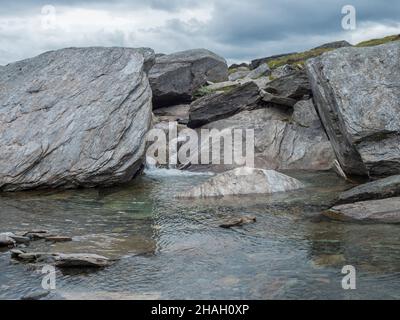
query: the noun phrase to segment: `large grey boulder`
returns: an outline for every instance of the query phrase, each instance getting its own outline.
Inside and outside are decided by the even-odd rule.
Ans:
[[[250,109],[257,105],[261,98],[259,88],[254,82],[249,82],[225,92],[221,92],[208,95],[195,101],[191,104],[189,118],[188,126],[192,128],[196,128],[211,122],[228,117],[247,109]]]
[[[141,167],[145,149],[145,136],[150,126],[151,118],[151,91],[146,73],[154,61],[154,52],[149,49],[105,48],[70,48],[45,53],[37,57],[7,65],[0,73],[0,189],[10,191],[40,188],[64,188],[106,186],[129,181],[135,176]]]
[[[378,180],[364,184],[360,185],[342,193],[339,197],[338,203],[342,204],[368,200],[372,200],[381,199],[400,196],[400,175],[396,175],[383,179]]]
[[[338,159],[346,175],[362,175],[374,177],[384,177],[400,173],[400,71],[400,41],[388,44],[365,48],[357,48],[353,47],[338,49],[306,62],[306,68],[310,79],[313,92],[320,116],[329,136]]]
[[[390,198],[378,200],[363,201],[350,204],[345,204],[336,206],[323,213],[327,216],[333,219],[348,221],[376,222],[379,223],[400,223],[400,197],[396,197],[394,198]]]
[[[151,70],[149,76],[151,87],[153,91],[153,96],[154,108],[168,107],[168,106],[191,102],[194,93],[208,81],[215,82],[220,82],[228,80],[228,67],[226,61],[221,57],[205,49],[195,49],[157,57],[156,63]]]
[[[303,188],[304,186],[300,181],[275,171],[271,170],[266,170],[244,167],[223,173],[211,178],[202,184],[186,192],[179,194],[178,197],[183,198],[198,198],[219,197],[239,195],[264,194],[270,194],[280,192],[287,192]]]

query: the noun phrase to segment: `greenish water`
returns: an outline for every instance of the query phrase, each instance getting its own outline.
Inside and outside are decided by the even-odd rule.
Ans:
[[[110,267],[100,271],[84,272],[76,270],[65,273],[57,270],[57,289],[47,296],[48,299],[69,298],[206,299],[338,299],[383,298],[400,299],[400,226],[380,224],[372,225],[331,221],[320,216],[321,210],[336,197],[337,193],[346,188],[344,182],[331,173],[292,173],[307,184],[307,189],[295,193],[214,200],[187,201],[175,199],[173,195],[207,179],[208,175],[174,175],[174,171],[157,171],[148,173],[127,186],[117,188],[52,192],[34,192],[0,195],[0,232],[45,229],[63,235],[73,236],[73,242],[50,245],[41,241],[32,243],[27,250],[72,253],[96,253],[119,260]],[[0,299],[16,299],[41,291],[42,274],[39,267],[12,262],[9,251],[0,251]],[[341,268],[347,264],[357,268],[357,291],[344,291],[341,286]],[[256,215],[257,223],[230,230],[218,228],[219,224],[227,219],[244,215]]]

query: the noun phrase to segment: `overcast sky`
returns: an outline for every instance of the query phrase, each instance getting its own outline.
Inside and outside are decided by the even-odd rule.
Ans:
[[[0,0],[0,65],[36,55],[45,51],[73,46],[110,46],[151,47],[157,52],[167,53],[201,47],[209,49],[223,56],[230,62],[248,61],[252,59],[280,53],[298,51],[314,47],[326,42],[343,39],[353,43],[368,39],[394,34],[400,34],[400,0],[214,0],[84,0]],[[356,8],[357,18],[357,29],[352,31],[344,30],[341,23],[343,15],[341,11],[344,5],[352,5]]]

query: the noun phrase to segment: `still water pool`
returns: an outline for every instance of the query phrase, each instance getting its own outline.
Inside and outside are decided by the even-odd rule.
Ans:
[[[181,173],[172,170],[151,170],[127,186],[108,189],[61,191],[40,191],[0,195],[0,232],[42,229],[73,237],[73,242],[52,244],[42,241],[32,243],[26,250],[71,253],[95,253],[119,260],[110,267],[99,271],[84,272],[79,270],[57,271],[56,289],[48,295],[47,299],[281,299],[400,299],[400,225],[346,223],[333,221],[321,217],[320,212],[348,185],[331,173],[290,173],[307,184],[307,189],[295,193],[210,200],[183,200],[174,198],[175,194],[207,179],[209,175]],[[42,274],[40,268],[13,262],[8,251],[0,251],[0,299],[18,299],[41,291]],[[357,271],[357,290],[346,291],[341,288],[342,268],[346,265],[353,265]],[[218,227],[222,221],[244,215],[257,216],[257,223],[230,230]]]

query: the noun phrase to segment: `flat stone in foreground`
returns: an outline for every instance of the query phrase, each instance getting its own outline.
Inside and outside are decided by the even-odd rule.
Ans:
[[[9,246],[13,247],[16,243],[16,242],[12,237],[11,238],[12,234],[6,233],[0,233],[0,247],[9,247]]]
[[[371,182],[358,186],[340,194],[338,203],[341,204],[350,203],[368,200],[374,200],[383,199],[387,198],[400,196],[400,175],[397,175],[382,179]]]
[[[22,262],[38,263],[38,262],[55,264],[58,268],[100,268],[108,266],[110,264],[110,260],[107,258],[99,255],[93,254],[81,254],[83,253],[75,254],[51,253],[34,252],[30,253],[25,252],[21,250],[11,250],[12,258]]]
[[[142,167],[145,148],[145,136],[150,127],[152,112],[152,95],[146,72],[154,61],[154,52],[149,49],[109,48],[71,48],[48,52],[36,57],[7,65],[0,71],[0,190],[11,191],[44,188],[66,188],[108,186],[130,181]]]
[[[239,195],[264,194],[270,194],[280,192],[285,192],[303,188],[304,186],[300,181],[280,173],[273,170],[266,170],[242,167],[223,173],[211,178],[202,184],[193,188],[192,190],[182,193],[177,196],[180,198],[196,198],[219,197]]]
[[[400,223],[400,197],[393,198],[390,198],[379,200],[364,201],[351,204],[347,204],[336,206],[324,213],[324,215],[337,220],[347,221],[351,220],[356,221],[390,223]]]
[[[110,264],[110,260],[107,258],[99,255],[93,254],[58,254],[55,259],[57,267],[62,268],[68,268],[97,267],[95,268],[101,267],[105,267]]]
[[[175,53],[158,57],[154,66],[149,73],[149,77],[153,94],[153,99],[154,109],[171,106],[179,104],[191,102],[194,92],[210,81],[215,82],[219,82],[228,80],[228,68],[225,59],[208,50],[202,49],[194,49]]]

